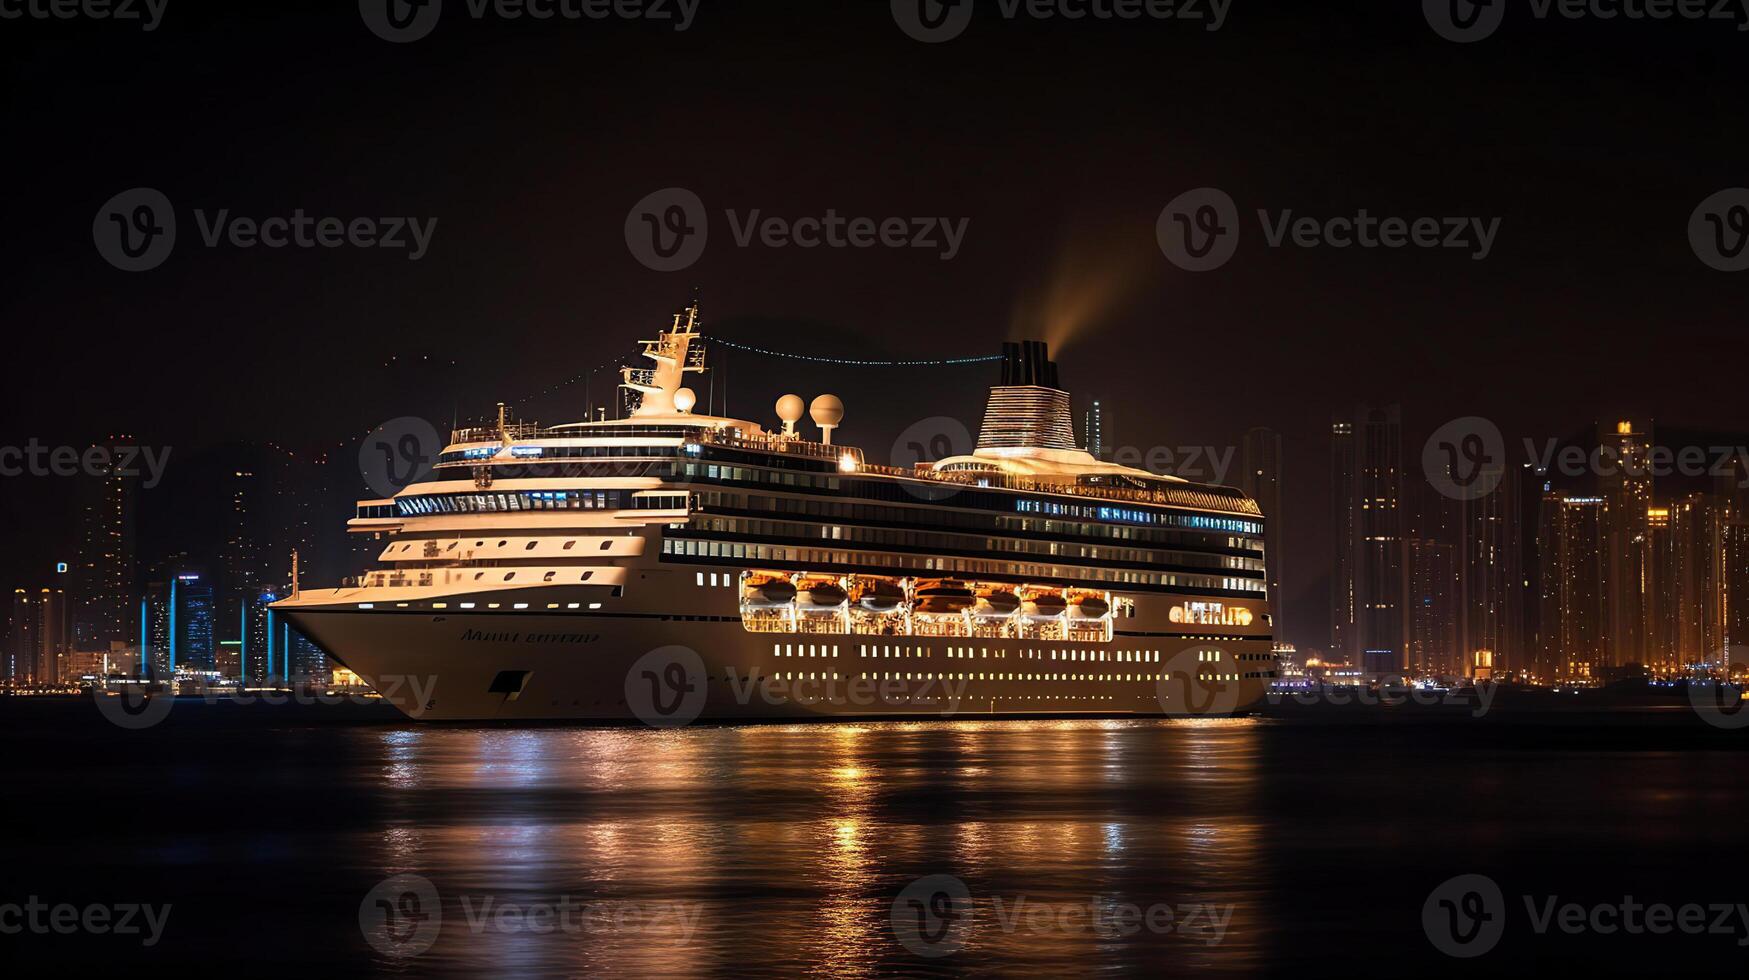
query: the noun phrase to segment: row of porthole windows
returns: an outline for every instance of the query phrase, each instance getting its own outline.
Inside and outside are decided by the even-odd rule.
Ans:
[[[416,541],[402,544],[397,553],[407,553],[417,544],[422,545],[426,542]],[[526,542],[524,551],[533,551],[542,543],[542,539],[534,539]],[[578,542],[575,538],[564,542],[561,550],[568,551],[572,550]],[[442,553],[447,554],[454,552],[461,542],[457,541],[451,541]],[[612,549],[613,540],[603,540],[600,544],[599,550],[606,551]],[[506,549],[510,543],[508,539],[496,541],[495,549]],[[486,542],[482,540],[476,540],[474,546],[476,550],[486,547]]]
[[[882,673],[859,672],[854,678],[864,680],[947,681],[955,680],[1042,682],[1088,682],[1093,683],[1138,682],[1153,683],[1161,680],[1161,675],[1129,674],[1061,674],[924,672]],[[809,672],[780,672],[770,675],[777,680],[840,681],[848,679],[834,670]],[[1226,676],[1204,676],[1203,680],[1236,680],[1238,675]]]

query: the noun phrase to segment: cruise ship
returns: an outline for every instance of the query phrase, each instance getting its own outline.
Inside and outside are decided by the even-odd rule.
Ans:
[[[903,468],[877,462],[833,438],[846,413],[836,396],[777,398],[774,425],[700,413],[688,378],[709,367],[696,301],[624,368],[625,416],[543,427],[498,416],[496,424],[456,430],[427,473],[390,498],[359,501],[348,530],[382,541],[377,567],[332,589],[299,588],[272,608],[411,718],[433,721],[621,720],[659,726],[752,719],[1223,715],[1247,712],[1263,698],[1275,674],[1260,507],[1243,493],[1098,460],[1076,442],[1068,395],[1042,341],[1005,344],[973,451]]]

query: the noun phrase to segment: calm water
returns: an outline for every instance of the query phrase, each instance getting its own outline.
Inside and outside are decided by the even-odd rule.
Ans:
[[[1749,733],[1713,730],[1682,708],[1612,712],[1498,710],[1482,721],[1439,709],[1291,709],[1276,717],[1210,722],[971,722],[698,728],[668,732],[570,727],[525,730],[410,726],[365,708],[182,705],[148,731],[122,731],[103,720],[88,702],[3,703],[8,812],[1,902],[172,904],[157,946],[119,935],[1,935],[10,960],[65,971],[121,965],[146,972],[467,977],[570,975],[733,976],[1324,974],[1400,975],[1522,968],[1635,972],[1650,964],[1741,972],[1749,959],[1735,935],[1537,936],[1527,924],[1522,894],[1591,902],[1749,902],[1742,866],[1749,812]],[[1479,960],[1454,960],[1433,949],[1422,927],[1422,907],[1435,885],[1464,872],[1492,877],[1511,905],[1501,944]],[[360,929],[360,906],[382,880],[407,873],[429,880],[442,914],[422,954]],[[913,881],[938,874],[964,882],[972,917],[938,904],[900,930],[951,923],[951,956],[920,957],[894,932],[894,905]],[[538,932],[541,910],[568,904],[576,931]],[[1157,928],[1120,926],[1152,913]]]

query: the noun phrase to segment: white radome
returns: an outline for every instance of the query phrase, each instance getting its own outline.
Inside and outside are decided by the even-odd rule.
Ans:
[[[824,427],[835,427],[841,424],[844,414],[843,402],[837,396],[830,394],[823,394],[813,399],[809,410],[810,416],[816,425]]]
[[[696,392],[689,387],[681,387],[674,393],[674,404],[677,411],[683,414],[690,413],[696,404]]]

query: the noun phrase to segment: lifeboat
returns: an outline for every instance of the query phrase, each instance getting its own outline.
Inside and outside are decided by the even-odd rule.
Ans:
[[[1022,594],[1022,614],[1032,620],[1052,620],[1060,618],[1068,608],[1068,602],[1061,593],[1048,591],[1032,591]]]
[[[851,594],[851,600],[862,609],[870,612],[883,613],[898,611],[904,601],[904,593],[899,583],[890,579],[862,578],[854,581]]]
[[[848,598],[847,590],[834,578],[825,577],[803,578],[796,590],[796,599],[798,607],[804,610],[834,611],[843,608]]]
[[[959,580],[938,580],[925,580],[919,583],[916,589],[914,610],[919,613],[957,615],[976,602],[975,592]]]
[[[973,615],[985,618],[1007,618],[1020,608],[1020,598],[1011,588],[1004,586],[990,585],[978,587],[975,591],[975,603],[972,608]]]
[[[797,588],[786,577],[774,576],[748,577],[743,584],[742,595],[743,603],[750,608],[773,608],[786,607],[794,601],[797,595]]]
[[[1105,618],[1110,612],[1110,604],[1103,593],[1073,593],[1069,600],[1068,612],[1072,619],[1085,620],[1097,620]]]

